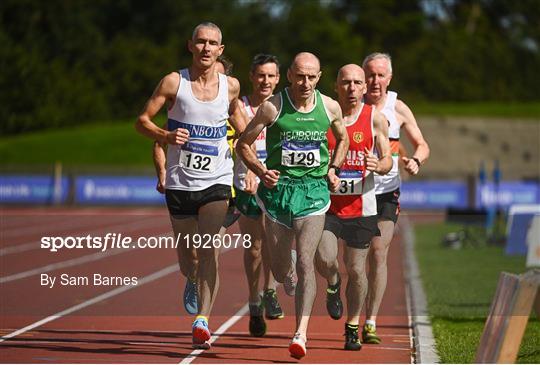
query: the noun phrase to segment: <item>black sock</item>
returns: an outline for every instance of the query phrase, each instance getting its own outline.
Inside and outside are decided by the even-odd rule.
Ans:
[[[330,285],[328,285],[328,289],[333,292],[335,292],[340,288],[341,280],[341,279],[338,275],[338,280],[336,284]]]

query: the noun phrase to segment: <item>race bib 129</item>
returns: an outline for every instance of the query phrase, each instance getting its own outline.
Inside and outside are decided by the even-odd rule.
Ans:
[[[313,142],[305,143],[290,141],[284,141],[282,145],[282,154],[281,165],[289,167],[315,167],[320,166],[320,143]]]

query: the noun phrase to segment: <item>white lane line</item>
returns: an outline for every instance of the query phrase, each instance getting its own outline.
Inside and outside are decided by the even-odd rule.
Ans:
[[[244,316],[248,313],[248,309],[249,307],[247,303],[243,307],[236,312],[236,313],[220,326],[211,338],[209,343],[214,343],[217,339]],[[199,355],[205,351],[201,349],[194,350],[182,360],[179,364],[190,364]]]
[[[88,345],[89,340],[85,339],[76,340],[76,339],[71,340],[61,339],[54,340],[26,339],[22,339],[19,338],[15,339],[10,339],[18,344],[71,344],[69,345],[77,344]],[[176,341],[167,342],[141,341],[134,341],[118,340],[113,339],[109,340],[101,340],[96,342],[98,343],[108,341],[114,342],[116,341],[120,341],[124,344],[135,345],[142,345],[146,346],[149,345],[153,346],[172,347],[176,347],[179,343]],[[62,360],[66,360],[63,357]],[[89,363],[94,363],[93,361]]]
[[[394,351],[403,351],[410,352],[411,350],[410,348],[396,347],[391,347],[375,346],[371,346],[370,344],[369,349],[383,350]]]
[[[52,264],[47,265],[30,270],[2,277],[0,277],[0,284],[2,284],[26,278],[31,276],[56,270],[75,266],[113,256],[123,252],[128,252],[133,250],[133,247],[128,249],[118,249],[108,250],[104,252],[99,252]]]
[[[100,334],[109,334],[113,333],[116,335],[121,335],[130,334],[133,332],[130,330],[104,329],[95,329],[89,330],[85,328],[76,328],[72,329],[47,329],[42,331],[52,333],[56,332],[69,333],[77,333],[89,331],[93,333]],[[180,332],[177,330],[161,330],[157,329],[155,330],[146,330],[142,331],[151,335],[154,333],[164,333],[177,334]],[[397,338],[402,337],[408,339],[410,335],[396,334],[382,334],[378,337],[393,337]],[[289,337],[292,333],[289,331],[272,331],[272,335],[279,336],[284,336]],[[328,336],[328,332],[309,332],[311,337],[321,337],[325,338]],[[245,331],[236,331],[234,332],[228,332],[229,335],[238,336],[246,335],[249,332]],[[16,329],[2,329],[2,331],[7,332]],[[170,316],[175,318],[177,316]],[[40,332],[39,330],[36,332]],[[400,342],[403,340],[399,340]]]
[[[36,215],[45,216],[68,215],[80,216],[103,215],[116,215],[120,214],[128,216],[143,215],[151,215],[168,217],[169,216],[166,209],[162,208],[113,208],[111,207],[95,208],[82,207],[78,208],[66,208],[62,209],[58,208],[51,209],[50,207],[36,208],[6,208],[4,207],[0,213],[4,216],[38,216]]]
[[[4,226],[2,232],[2,238],[7,239],[15,237],[19,237],[22,233],[25,235],[38,234],[44,231],[48,231],[52,234],[57,232],[62,233],[67,230],[69,231],[87,227],[89,223],[88,220],[77,217],[76,219],[72,216],[64,215],[60,215],[53,220],[45,221],[38,224],[33,222],[28,222],[26,226],[21,226],[15,227],[9,226],[9,222],[4,222]],[[127,223],[131,220],[123,219],[118,219],[111,223],[118,224]],[[97,223],[96,227],[103,224],[110,223],[110,220],[104,220]],[[98,216],[98,218],[103,218],[102,216]],[[110,218],[117,218],[116,216]]]
[[[78,305],[69,308],[15,331],[0,338],[0,343],[4,342],[9,339],[22,334],[67,315],[97,303],[104,300],[115,296],[134,288],[156,280],[179,270],[178,265],[174,264],[167,267],[141,279],[136,287],[128,285],[117,288],[86,301]],[[220,326],[211,338],[209,342],[213,343],[232,326],[248,313],[249,309],[248,302],[242,307],[236,313]],[[198,349],[191,352],[180,364],[189,364],[200,354],[205,350]],[[227,248],[222,251],[223,254],[228,251],[232,251],[232,248]]]
[[[118,233],[120,230],[122,234],[126,234],[130,232],[136,232],[143,229],[156,226],[156,220],[145,220],[143,221],[138,221],[119,224],[106,227],[95,228],[90,231],[82,229],[81,230],[73,231],[67,234],[59,232],[63,234],[51,234],[49,233],[43,235],[45,236],[58,236],[62,237],[71,236],[103,235],[105,232]],[[29,242],[6,247],[0,249],[0,256],[4,256],[12,254],[24,252],[41,248],[40,243],[37,238]],[[2,236],[3,241],[5,237]]]
[[[119,249],[113,249],[86,255],[72,259],[55,263],[18,273],[2,277],[0,277],[0,284],[2,284],[26,278],[35,275],[61,269],[80,265],[86,263],[103,259],[122,253],[132,251],[138,247],[131,247],[133,248]],[[170,233],[164,233],[157,237],[167,236]]]
[[[149,275],[144,277],[138,281],[138,285],[135,286],[129,285],[122,286],[97,296],[84,302],[66,309],[27,326],[4,336],[0,337],[0,343],[19,335],[32,330],[38,327],[72,313],[80,310],[97,303],[143,285],[161,278],[179,270],[177,263],[171,265]]]
[[[224,323],[218,329],[211,338],[209,342],[213,343],[224,333],[244,316],[248,313],[249,307],[247,302],[237,313],[230,318]],[[194,350],[182,360],[179,364],[190,364],[195,360],[197,356],[204,352],[206,350],[199,349]],[[371,347],[383,350],[400,351],[411,351],[412,347],[406,348],[400,347],[396,348],[379,346],[373,346]],[[411,343],[412,339],[410,335],[385,335],[385,337],[408,337],[408,341],[405,342]],[[312,333],[311,336],[316,335]],[[328,335],[325,332],[324,335]],[[410,314],[409,317],[410,320]]]
[[[415,341],[413,327],[413,323],[411,303],[411,294],[409,286],[410,286],[409,281],[410,280],[409,276],[409,272],[407,258],[407,253],[403,259],[405,282],[406,280],[405,287],[405,298],[408,317],[408,324],[409,328],[408,331],[409,343],[411,351],[410,362],[411,364],[415,364],[416,362]]]
[[[408,245],[411,239],[409,231],[411,230],[410,223],[407,216],[403,216],[400,223],[404,224],[405,228],[401,230],[402,242],[406,243],[404,248],[405,254],[403,255],[402,262],[404,272],[405,286],[405,298],[408,317],[409,333],[409,343],[411,351],[410,360],[410,364],[415,364],[417,361],[417,355],[415,349],[415,340],[413,328],[412,307],[411,301],[410,282],[410,256],[412,252],[408,251],[409,247]]]
[[[23,244],[19,244],[0,249],[0,256],[10,255],[11,254],[24,252],[40,248],[40,244],[36,241],[32,241],[32,242],[25,243]]]
[[[440,363],[440,359],[437,350],[427,306],[427,301],[423,286],[418,263],[414,250],[415,240],[414,229],[408,217],[404,216],[402,220],[404,229],[403,236],[404,250],[406,263],[405,272],[408,288],[408,301],[411,312],[411,319],[413,336],[414,354],[414,362],[431,364]]]
[[[97,228],[104,225],[136,224],[149,220],[149,217],[139,217],[140,219],[134,220],[134,218],[126,219],[126,217],[117,215],[109,217],[101,215],[79,216],[71,214],[58,214],[54,220],[39,222],[41,223],[29,222],[26,226],[12,227],[5,221],[2,228],[2,237],[3,239],[15,237],[19,237],[22,231],[26,235],[35,234],[50,230],[50,233],[64,233],[64,231],[72,231],[87,228]]]

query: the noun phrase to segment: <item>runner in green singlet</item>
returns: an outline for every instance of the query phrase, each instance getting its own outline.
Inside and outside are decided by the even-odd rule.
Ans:
[[[325,214],[330,205],[329,192],[338,190],[339,182],[336,171],[344,160],[349,142],[342,120],[341,110],[337,102],[315,90],[321,75],[319,59],[311,53],[303,52],[296,55],[287,73],[290,86],[283,91],[264,102],[238,142],[236,149],[246,164],[261,180],[257,193],[258,203],[265,213],[266,232],[273,272],[276,280],[283,283],[288,294],[295,294],[296,322],[296,332],[289,346],[291,357],[300,358],[306,355],[307,328],[316,292],[314,257],[324,226]],[[267,152],[266,166],[260,162],[251,147],[259,134],[266,126],[267,130],[266,148]],[[334,156],[329,157],[326,136],[329,127],[337,140]],[[295,238],[298,257],[296,264],[291,251],[291,244]]]

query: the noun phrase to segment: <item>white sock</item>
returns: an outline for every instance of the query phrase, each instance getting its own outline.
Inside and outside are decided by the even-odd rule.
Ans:
[[[372,325],[375,329],[376,327],[376,322],[373,320],[366,320],[365,324],[368,325]]]

